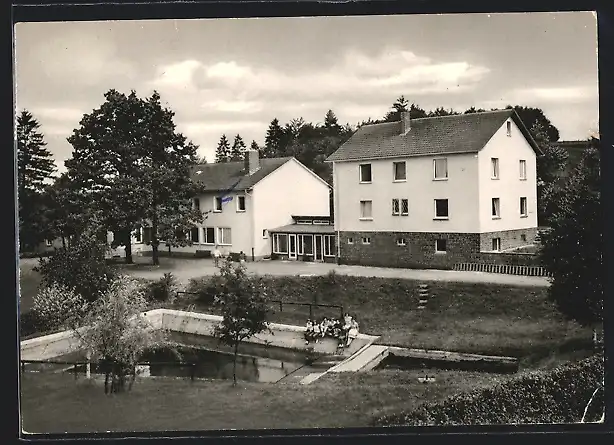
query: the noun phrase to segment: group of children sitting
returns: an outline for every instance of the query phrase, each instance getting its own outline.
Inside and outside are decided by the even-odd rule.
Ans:
[[[358,324],[347,312],[342,319],[331,319],[324,317],[320,322],[316,322],[310,319],[307,321],[305,335],[306,345],[313,341],[318,344],[319,338],[328,337],[336,338],[339,342],[339,348],[348,347],[351,343],[358,335]]]

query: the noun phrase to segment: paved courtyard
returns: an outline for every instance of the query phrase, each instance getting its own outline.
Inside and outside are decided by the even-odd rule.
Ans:
[[[540,287],[549,287],[549,279],[542,277],[527,277],[511,275],[476,272],[470,272],[435,270],[398,269],[390,268],[339,265],[326,263],[311,263],[291,261],[260,261],[246,263],[249,273],[264,275],[324,275],[333,270],[340,274],[352,276],[397,278],[431,281],[445,281],[475,283],[488,283]],[[131,276],[153,279],[161,277],[165,272],[172,272],[181,282],[186,284],[192,278],[215,274],[218,270],[211,259],[184,259],[160,258],[161,266],[149,266],[143,263],[150,262],[151,258],[135,258],[136,265],[124,268]]]

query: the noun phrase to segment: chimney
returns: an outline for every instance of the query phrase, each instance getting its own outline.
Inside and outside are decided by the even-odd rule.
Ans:
[[[249,149],[251,150],[246,150],[245,155],[245,170],[247,175],[251,175],[260,169],[259,154],[258,150],[253,150]]]
[[[410,116],[410,112],[408,111],[401,111],[401,134],[405,135],[406,134],[410,131],[411,127]]]

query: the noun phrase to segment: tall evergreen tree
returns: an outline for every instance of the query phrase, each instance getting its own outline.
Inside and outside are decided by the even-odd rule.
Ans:
[[[464,112],[464,114],[468,114],[481,112],[485,112],[486,110],[481,108],[477,108],[476,110],[475,106],[472,106]]]
[[[393,103],[392,108],[384,117],[384,122],[393,122],[401,120],[401,113],[405,111],[410,111],[410,118],[415,119],[427,117],[426,111],[413,102],[411,106],[404,97],[405,96],[401,96]]]
[[[246,146],[241,136],[237,134],[234,139],[232,147],[230,153],[230,161],[242,161],[245,156]]]
[[[338,135],[341,130],[341,126],[339,125],[337,117],[333,111],[329,109],[325,116],[324,122],[324,126],[327,131],[329,135]]]
[[[265,140],[265,144],[262,150],[262,157],[267,158],[277,157],[282,150],[282,148],[285,138],[285,133],[283,128],[280,124],[278,119],[274,118],[271,122],[267,130]]]
[[[42,194],[46,186],[46,182],[51,178],[56,169],[52,156],[46,146],[43,134],[39,131],[40,125],[30,112],[23,110],[17,119],[17,188],[19,208],[19,229],[20,251],[27,251],[35,248],[37,244],[44,241],[45,224]]]
[[[229,142],[225,134],[223,134],[220,139],[220,140],[216,149],[216,155],[215,162],[220,163],[229,162],[230,158],[231,149],[230,148]]]
[[[250,147],[250,150],[259,151],[257,152],[261,153],[261,149],[258,144],[255,140],[252,140]]]

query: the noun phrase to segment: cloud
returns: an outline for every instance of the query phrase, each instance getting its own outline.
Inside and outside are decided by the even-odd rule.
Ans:
[[[79,122],[83,116],[83,111],[79,109],[75,108],[61,107],[38,107],[34,106],[31,110],[34,116],[45,120],[62,121],[75,122]]]
[[[596,101],[598,97],[598,85],[591,86],[581,85],[576,85],[552,87],[543,87],[521,88],[514,89],[501,95],[501,99],[488,101],[488,103],[495,104],[500,104],[504,102],[507,104],[524,104],[528,105],[545,104],[572,104],[586,102]]]
[[[164,65],[157,69],[157,77],[150,83],[154,87],[159,87],[188,88],[192,86],[193,82],[193,77],[195,73],[201,66],[200,62],[193,60],[186,60],[181,62]]]

